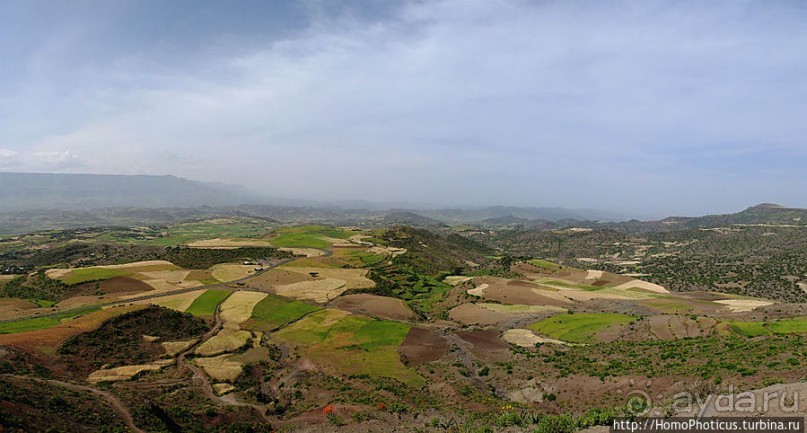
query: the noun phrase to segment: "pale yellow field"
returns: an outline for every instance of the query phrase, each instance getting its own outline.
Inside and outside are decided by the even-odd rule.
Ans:
[[[444,282],[450,285],[455,286],[469,280],[473,279],[472,277],[460,276],[448,276],[444,278]]]
[[[151,261],[145,261],[114,265],[105,265],[95,266],[92,268],[109,269],[125,269],[134,273],[144,273],[164,271],[180,270],[181,268],[168,261],[158,260],[153,260]],[[47,276],[54,279],[59,279],[70,273],[73,269],[58,268],[60,269],[50,269],[45,272]]]
[[[554,344],[569,345],[569,343],[549,338],[536,335],[531,330],[525,329],[509,329],[502,334],[502,339],[508,343],[523,347],[533,347],[538,343],[549,343]]]
[[[104,369],[93,372],[88,376],[87,381],[94,384],[102,382],[122,381],[129,380],[144,371],[157,371],[168,365],[172,364],[174,360],[164,360],[149,364],[125,366],[109,369]]]
[[[50,278],[55,279],[59,279],[67,274],[71,272],[71,269],[50,269],[45,272],[45,274]]]
[[[408,251],[404,248],[375,246],[371,248],[370,247],[369,252],[380,255],[388,256],[393,258],[404,254]]]
[[[285,251],[290,252],[295,255],[299,255],[309,257],[316,257],[323,256],[326,252],[313,248],[294,248],[296,247],[289,248],[283,247],[285,248],[278,248],[279,251]]]
[[[472,289],[467,290],[467,293],[474,296],[480,297],[484,297],[485,290],[489,287],[489,285],[485,283],[482,284]]]
[[[220,396],[223,395],[227,394],[236,390],[236,387],[231,384],[225,383],[218,383],[212,385],[212,388],[215,393]]]
[[[251,317],[254,306],[269,295],[263,293],[243,291],[237,291],[228,297],[220,306],[220,317],[224,322],[225,326],[234,329],[238,329],[238,324],[243,323]]]
[[[191,340],[171,342],[162,342],[161,344],[165,350],[167,355],[173,357],[187,349],[193,345],[196,341],[196,339]]]
[[[224,328],[217,334],[200,345],[194,352],[203,356],[212,356],[224,353],[235,351],[247,345],[252,338],[251,332],[239,330]]]
[[[354,246],[355,244],[349,240],[339,238],[335,238],[327,237],[324,236],[320,238],[330,243],[335,247],[346,247]]]
[[[231,382],[235,381],[242,372],[243,370],[243,365],[238,362],[232,361],[228,358],[232,355],[225,354],[216,357],[206,358],[196,358],[194,361],[197,365],[204,369],[207,374],[216,381]]]
[[[728,300],[718,300],[713,302],[724,305],[732,312],[746,312],[753,311],[754,309],[774,304],[770,301],[759,300],[743,299],[730,299]]]
[[[176,284],[183,282],[187,277],[190,272],[189,270],[172,270],[168,271],[153,271],[139,272],[143,275],[149,280],[164,280],[169,283]]]
[[[658,293],[662,293],[665,294],[670,293],[667,289],[662,286],[656,284],[641,280],[634,280],[615,287],[613,289],[619,290],[636,289],[640,289]]]
[[[305,281],[291,284],[276,286],[275,290],[278,295],[301,300],[311,300],[323,303],[327,302],[337,297],[346,291],[346,282],[343,280],[328,278],[319,280]]]
[[[184,312],[188,309],[195,299],[205,292],[204,290],[195,291],[162,297],[136,302],[138,304],[145,303],[157,305],[175,310]]]
[[[352,243],[362,245],[369,246],[374,245],[370,242],[364,241],[363,239],[371,237],[369,235],[365,234],[355,234],[357,235],[353,235],[348,238]]]
[[[267,241],[254,239],[230,239],[214,238],[216,239],[202,240],[190,243],[187,246],[198,248],[210,248],[233,249],[241,247],[269,247],[273,246]]]
[[[589,270],[588,269],[586,278],[589,279],[599,279],[603,277],[604,273],[604,271],[598,270]]]
[[[219,264],[211,267],[212,276],[218,280],[225,283],[242,279],[250,275],[255,273],[255,265],[227,264]]]
[[[323,268],[301,267],[284,266],[282,269],[293,272],[308,275],[312,272],[318,273],[319,277],[345,281],[345,290],[361,289],[366,288],[371,288],[375,286],[374,282],[366,277],[368,270],[364,269]]]
[[[163,279],[150,279],[142,281],[155,289],[155,290],[148,293],[155,295],[165,292],[173,291],[179,289],[202,287],[203,283],[196,281],[185,281],[174,284],[170,283]],[[133,294],[120,297],[126,299],[139,296],[142,294]]]

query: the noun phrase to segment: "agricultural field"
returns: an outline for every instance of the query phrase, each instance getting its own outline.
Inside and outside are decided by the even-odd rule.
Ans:
[[[118,263],[35,267],[21,279],[14,293],[38,295],[0,298],[0,368],[6,375],[67,382],[111,395],[130,411],[134,424],[146,431],[245,431],[266,424],[276,431],[383,431],[392,425],[427,431],[457,431],[534,431],[540,423],[569,422],[569,432],[604,423],[623,413],[632,384],[666,399],[681,387],[703,386],[716,393],[730,385],[751,390],[773,385],[799,384],[806,376],[807,306],[715,290],[678,292],[638,275],[532,257],[514,257],[454,233],[395,226],[364,231],[323,226],[277,227],[225,218],[218,229],[212,221],[171,224],[170,233],[149,238],[150,229],[139,229],[144,239],[118,240],[138,251],[144,245],[173,239],[159,257]],[[233,259],[275,251],[267,246],[314,249],[317,255],[273,256],[257,265]],[[89,239],[110,234],[107,230],[83,234]],[[575,231],[577,237],[588,237],[591,231]],[[50,243],[50,234],[36,241]]]
[[[626,315],[611,313],[576,313],[574,314],[560,314],[529,325],[529,329],[541,334],[543,334],[555,339],[575,343],[591,343],[595,341],[598,334],[603,331],[611,328],[632,323],[637,319]]]
[[[169,262],[161,261],[150,261],[148,262],[139,262],[122,265],[111,265],[95,267],[74,269],[52,269],[45,273],[50,277],[59,280],[68,285],[74,285],[87,282],[91,282],[109,279],[116,277],[129,276],[149,272],[161,272],[179,270],[180,268]],[[142,274],[147,277],[150,274]]]
[[[742,336],[751,337],[756,337],[765,335],[782,334],[800,334],[807,333],[807,317],[797,317],[772,321],[766,321],[730,322],[729,326],[732,331]]]
[[[372,319],[347,313],[337,310],[323,310],[311,314],[274,334],[277,339],[298,344],[302,347],[302,352],[316,361],[326,364],[344,374],[362,374],[395,378],[409,384],[422,383],[422,379],[414,372],[405,367],[399,360],[397,349],[403,342],[409,331],[409,325],[398,322]]]
[[[0,323],[0,334],[10,334],[21,333],[50,328],[65,323],[100,309],[97,307],[88,307],[90,308],[79,309],[43,317],[39,317],[4,323]]]
[[[335,244],[350,244],[347,240],[356,233],[350,231],[322,226],[313,225],[309,226],[301,226],[277,229],[268,240],[273,246],[291,248],[305,248],[305,247],[326,249],[331,247]]]
[[[233,292],[231,290],[221,289],[212,289],[206,291],[196,298],[195,298],[193,302],[185,311],[197,316],[213,316],[216,309],[221,303],[225,299]]]
[[[299,319],[312,312],[319,310],[321,308],[303,302],[290,300],[274,295],[270,295],[257,303],[253,308],[250,320],[246,325],[249,329],[271,331],[282,327]]]

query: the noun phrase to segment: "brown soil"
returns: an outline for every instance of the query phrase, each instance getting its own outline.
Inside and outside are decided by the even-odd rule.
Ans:
[[[406,338],[402,344],[398,349],[407,364],[411,366],[417,366],[421,364],[438,360],[447,354],[449,347],[447,342],[433,329],[418,327],[412,327]]]
[[[470,352],[480,360],[488,362],[495,362],[507,360],[510,356],[510,346],[499,339],[499,332],[495,330],[485,330],[483,331],[464,331],[456,333],[461,339],[471,344]]]
[[[311,280],[308,276],[297,272],[293,272],[282,269],[274,269],[250,279],[248,285],[262,289],[269,289],[279,285],[286,285]]]
[[[527,281],[517,280],[514,280],[507,282],[508,287],[509,286],[523,287],[530,288],[534,288],[539,287],[535,284]]]
[[[154,290],[153,288],[144,282],[127,277],[114,277],[97,283],[93,282],[80,285],[68,292],[66,297],[82,296],[102,294],[137,293]]]
[[[32,309],[37,307],[36,304],[26,300],[14,298],[0,298],[0,317],[6,317],[6,315],[12,312],[17,312],[19,311]]]
[[[331,303],[330,307],[337,308],[374,317],[395,320],[408,320],[414,317],[414,314],[401,300],[393,298],[368,294],[356,294],[343,296],[338,298]]]
[[[523,274],[530,274],[528,273],[537,274],[552,274],[553,271],[544,268],[538,267],[528,263],[518,263],[511,266],[511,271]]]
[[[208,270],[192,270],[187,274],[186,280],[191,281],[202,281],[208,279],[212,277],[212,272]]]
[[[490,310],[482,307],[476,304],[464,304],[452,309],[449,313],[449,319],[465,325],[494,325],[514,318],[514,315]]]
[[[65,340],[72,336],[95,329],[107,319],[127,312],[145,308],[145,306],[137,305],[132,305],[96,311],[52,328],[16,334],[0,334],[0,345],[14,346],[26,350],[35,350],[50,353]]]
[[[529,287],[501,285],[491,286],[485,291],[485,298],[507,304],[539,305],[564,306],[568,306],[569,302],[563,302],[559,300],[540,295],[536,293]]]

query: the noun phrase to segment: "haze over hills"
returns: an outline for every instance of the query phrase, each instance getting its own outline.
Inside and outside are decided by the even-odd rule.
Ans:
[[[537,207],[494,206],[470,208],[385,208],[380,205],[346,209],[345,203],[279,199],[255,194],[235,186],[204,183],[171,176],[15,173],[0,173],[0,234],[16,234],[39,230],[72,228],[96,226],[165,224],[178,221],[226,216],[241,216],[280,221],[304,221],[343,225],[360,225],[365,226],[403,224],[421,227],[433,227],[470,224],[488,228],[507,227],[527,227],[535,229],[554,229],[574,226],[588,228],[608,228],[624,232],[639,232],[718,227],[734,224],[807,224],[807,211],[768,203],[752,207],[738,213],[695,217],[671,217],[654,221],[641,221],[596,210]]]
[[[193,207],[203,205],[230,205],[246,203],[249,199],[227,190],[221,187],[171,176],[75,174],[28,173],[16,173],[0,172],[0,209],[4,212],[40,209],[81,210],[116,207],[147,207],[151,208],[172,207]]]

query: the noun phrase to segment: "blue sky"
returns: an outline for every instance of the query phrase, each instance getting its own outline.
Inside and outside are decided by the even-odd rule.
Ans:
[[[526,205],[600,209],[641,216],[727,212],[765,201],[807,208],[807,120],[807,3],[796,1],[586,1],[453,0],[405,2],[279,1],[7,1],[0,3],[0,170],[179,175],[193,179],[241,184],[273,196],[312,199],[358,199],[381,202],[403,201],[451,205]]]

